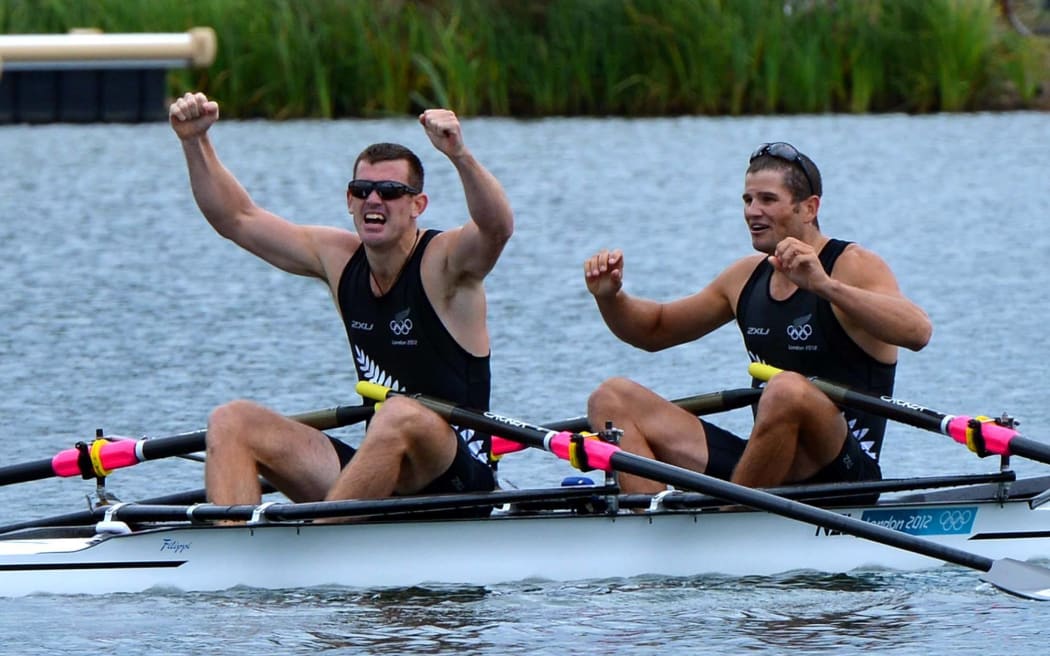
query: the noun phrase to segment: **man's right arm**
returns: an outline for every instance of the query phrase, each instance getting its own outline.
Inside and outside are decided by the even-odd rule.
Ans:
[[[725,270],[710,284],[694,294],[671,302],[663,303],[631,296],[622,289],[623,275],[623,257],[619,249],[611,252],[603,251],[585,261],[585,277],[589,291],[594,295],[599,310],[607,326],[621,340],[638,348],[652,352],[696,340],[732,320],[735,310],[733,302],[746,277],[742,261]]]
[[[171,105],[170,121],[182,144],[194,198],[203,215],[219,234],[258,256],[272,265],[294,274],[329,279],[329,273],[326,269],[324,248],[335,246],[349,253],[356,247],[355,235],[345,230],[319,226],[302,226],[289,222],[257,205],[244,188],[218,158],[207,132],[218,118],[218,105],[201,94],[187,94]]]

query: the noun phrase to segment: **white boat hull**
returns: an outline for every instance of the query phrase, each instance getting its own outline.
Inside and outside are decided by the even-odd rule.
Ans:
[[[432,583],[483,585],[527,579],[566,580],[597,579],[644,575],[689,576],[706,574],[767,575],[796,570],[847,572],[860,569],[922,569],[944,565],[939,560],[766,513],[743,511],[680,511],[645,514],[575,515],[566,512],[497,516],[484,520],[378,521],[353,524],[267,524],[256,526],[184,525],[149,529],[125,535],[0,539],[0,595],[136,592],[158,587],[207,592],[241,586],[274,589],[337,585],[366,588],[397,587]],[[988,501],[929,504],[880,504],[876,507],[835,510],[990,558],[1050,559],[1050,508],[1015,499],[1003,504]]]

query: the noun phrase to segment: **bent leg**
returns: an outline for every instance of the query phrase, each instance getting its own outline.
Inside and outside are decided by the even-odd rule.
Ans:
[[[708,462],[708,449],[703,427],[696,417],[634,381],[617,377],[603,382],[591,395],[588,401],[588,417],[592,430],[603,430],[607,421],[623,432],[620,445],[625,451],[704,473]],[[664,484],[627,474],[620,474],[620,481],[623,491],[629,493],[657,493],[667,488]]]
[[[326,500],[386,498],[395,494],[412,494],[420,491],[446,471],[454,460],[458,444],[458,438],[449,424],[438,415],[411,398],[399,396],[386,400],[375,415],[356,454],[327,493]]]
[[[802,376],[793,372],[784,372],[771,379],[760,397],[754,425],[748,444],[732,478],[733,483],[755,487],[767,487],[806,479],[818,472],[840,453],[848,432],[845,420],[839,408],[823,393]]]
[[[205,476],[208,500],[217,504],[257,504],[262,500],[258,476],[262,475],[289,498],[296,502],[321,500],[339,474],[339,460],[327,436],[319,431],[250,401],[240,400],[225,404],[215,409],[209,418],[206,443],[207,449]]]

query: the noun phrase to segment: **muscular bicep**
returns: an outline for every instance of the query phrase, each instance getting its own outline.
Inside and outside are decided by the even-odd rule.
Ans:
[[[859,247],[852,247],[841,256],[832,273],[832,278],[842,284],[831,286],[830,301],[836,316],[849,336],[872,356],[883,362],[891,363],[896,361],[896,347],[901,346],[914,350],[924,348],[932,333],[932,326],[925,311],[903,294],[891,269],[880,257]]]
[[[223,235],[270,264],[290,273],[327,280],[336,262],[345,260],[359,244],[359,240],[355,234],[343,229],[327,226],[303,225],[295,224],[261,208],[255,208],[240,215]]]
[[[483,231],[474,222],[469,222],[462,226],[445,232],[435,239],[435,246],[442,250],[445,274],[451,285],[465,279],[475,282],[482,280],[495,266],[511,234],[491,230]]]

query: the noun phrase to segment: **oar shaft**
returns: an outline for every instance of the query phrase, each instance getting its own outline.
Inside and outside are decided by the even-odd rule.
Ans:
[[[976,448],[971,417],[951,415],[911,402],[884,396],[880,397],[854,390],[842,385],[816,377],[806,377],[810,382],[838,404],[862,410],[916,427],[945,435],[983,455],[991,454],[1016,455],[1050,465],[1050,445],[1023,437],[1015,429],[988,421],[979,422],[980,440],[983,453]],[[767,381],[783,371],[775,367],[759,363],[752,363],[749,367],[749,373],[757,379]]]
[[[995,561],[986,557],[932,542],[864,521],[781,497],[623,451],[614,445],[591,439],[576,440],[585,451],[589,465],[595,468],[618,471],[705,493],[738,504],[767,511],[821,527],[832,528],[858,537],[985,572],[990,570]],[[503,436],[556,454],[564,459],[568,459],[569,444],[574,441],[574,435],[566,432],[557,432],[487,411],[483,413],[474,411],[423,395],[409,395],[414,399],[452,423],[487,432],[497,432]],[[396,393],[377,385],[359,383],[357,389],[362,396],[379,400]]]
[[[878,525],[755,489],[742,486],[620,450],[612,455],[611,462],[616,470],[659,481],[682,488],[695,490],[739,504],[784,516],[821,527],[831,528],[869,540],[985,572],[990,571],[994,559],[933,542]]]
[[[119,440],[88,445],[83,448],[96,450],[93,456],[99,467],[107,471],[133,465],[143,461],[187,454],[204,449],[207,430],[201,429],[168,437]],[[43,479],[55,476],[64,477],[81,475],[82,450],[78,447],[61,451],[53,457],[30,462],[0,467],[0,485],[4,485]],[[292,415],[288,418],[321,430],[327,430],[356,423],[370,418],[374,411],[373,405],[340,406]]]
[[[758,400],[762,392],[761,388],[739,388],[734,389],[712,392],[675,399],[670,402],[697,416],[709,414],[736,409],[750,405]],[[582,416],[543,424],[548,430],[578,432],[590,429],[588,417]]]
[[[816,377],[806,377],[810,382],[837,403],[880,415],[916,427],[948,435],[947,425],[954,417],[923,406],[906,401],[860,393],[847,387]],[[767,381],[784,370],[761,363],[751,363],[748,369],[749,374],[759,380]]]

